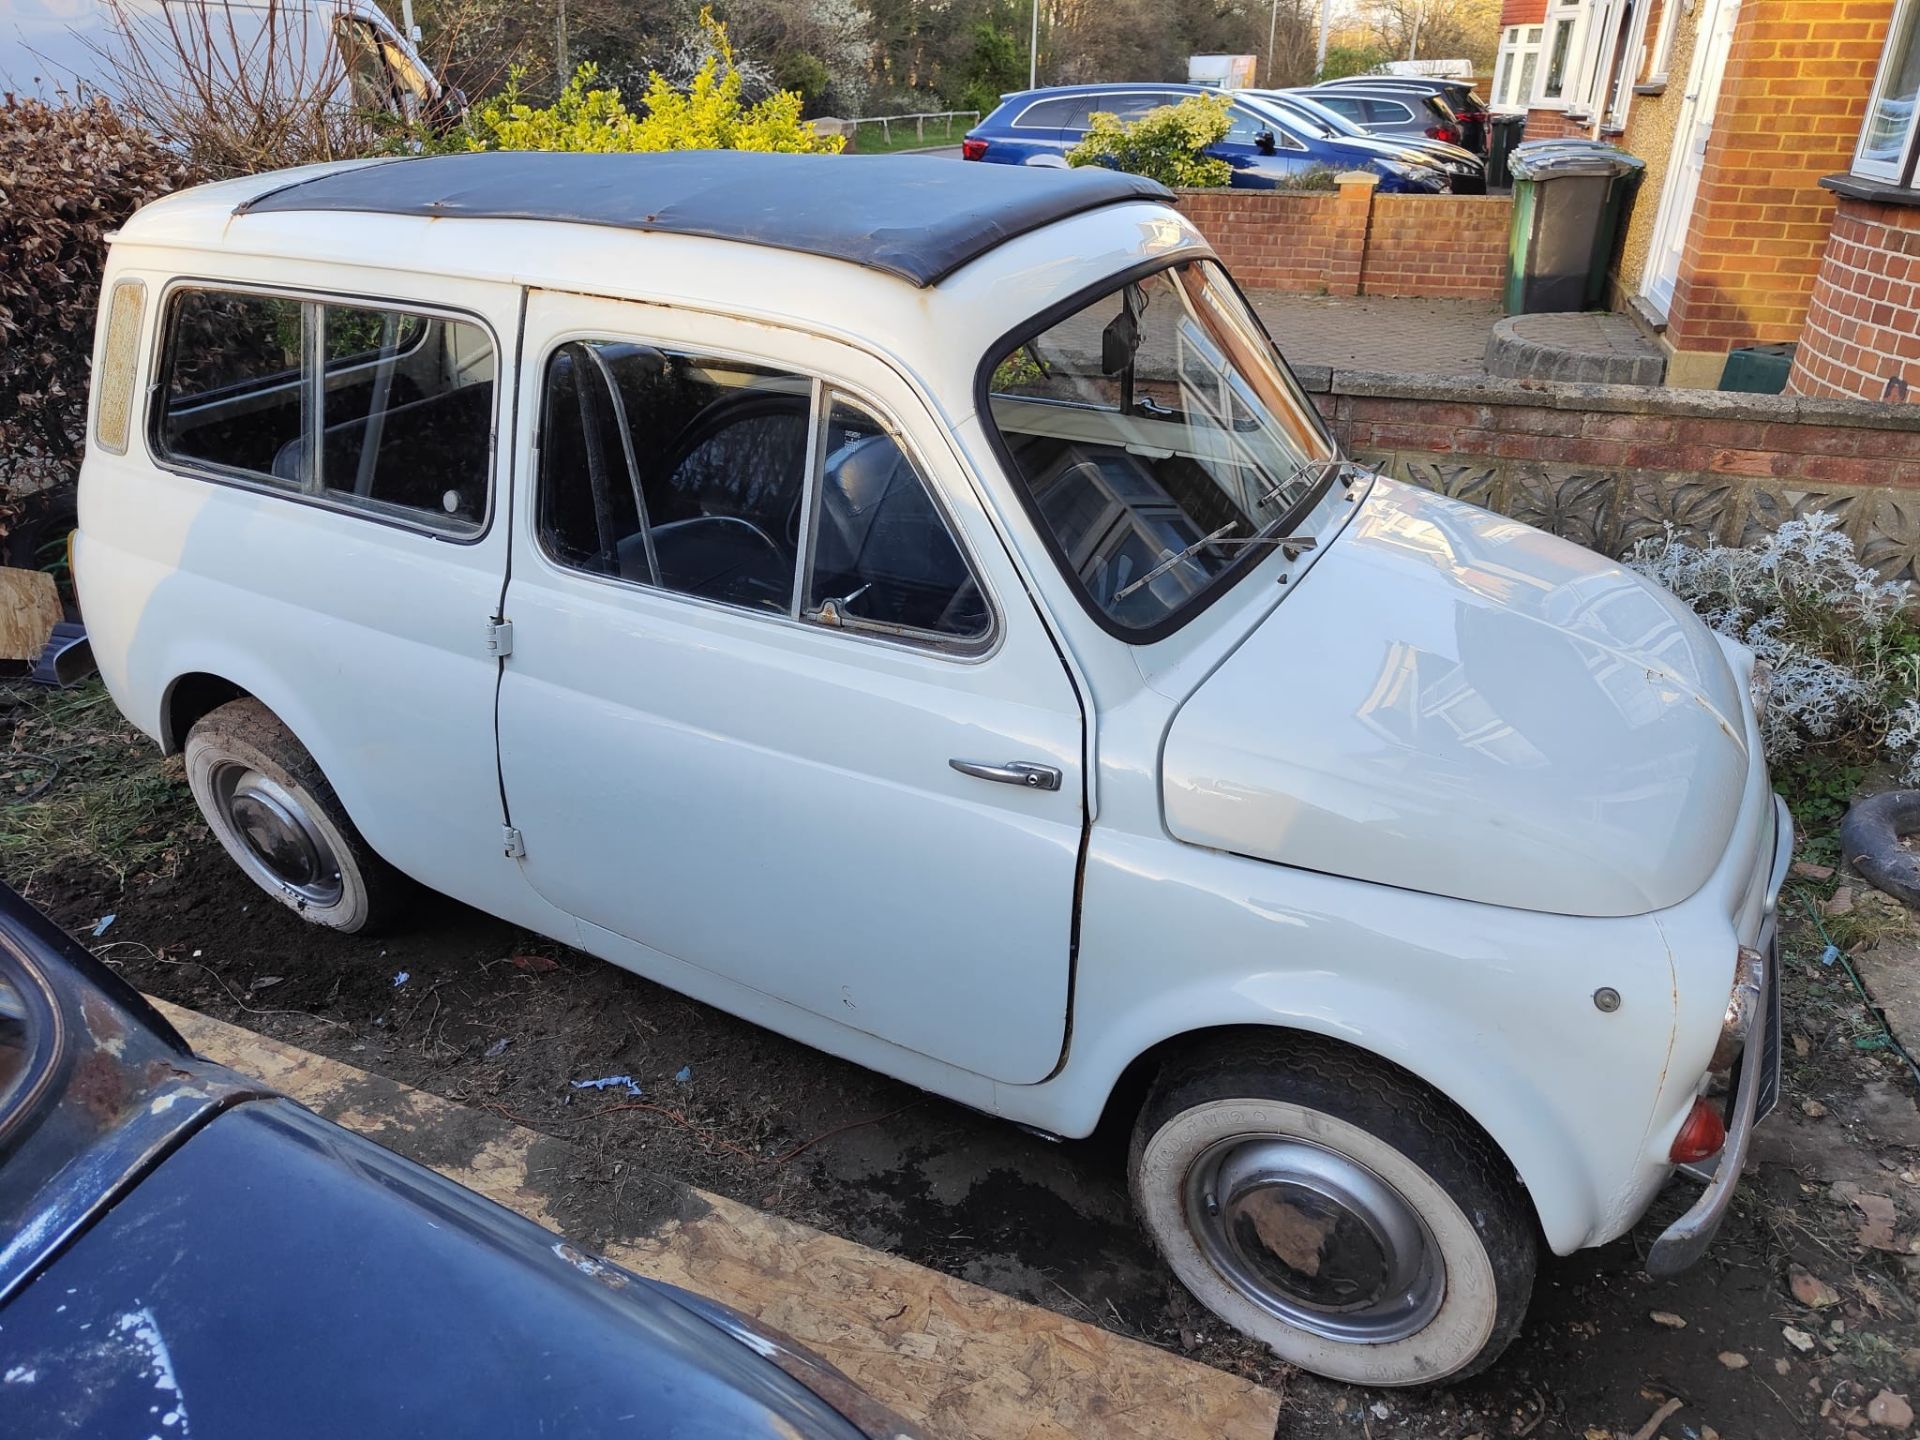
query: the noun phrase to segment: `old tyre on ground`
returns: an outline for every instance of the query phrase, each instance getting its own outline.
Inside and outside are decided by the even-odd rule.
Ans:
[[[312,922],[349,933],[376,929],[391,921],[404,901],[407,881],[368,847],[312,756],[270,710],[255,699],[243,698],[219,706],[192,725],[183,751],[189,785],[209,825],[231,857],[259,887]]]
[[[1331,1378],[1366,1385],[1401,1386],[1464,1378],[1490,1365],[1518,1332],[1530,1297],[1537,1256],[1537,1227],[1511,1168],[1482,1133],[1436,1094],[1397,1071],[1343,1046],[1309,1037],[1277,1036],[1236,1041],[1196,1051],[1162,1070],[1135,1125],[1129,1175],[1136,1209],[1172,1270],[1206,1307],[1292,1364]]]
[[[1913,908],[1920,908],[1920,856],[1907,849],[1902,840],[1920,831],[1920,790],[1907,789],[1890,791],[1854,801],[1840,826],[1840,841],[1844,859],[1872,885]]]

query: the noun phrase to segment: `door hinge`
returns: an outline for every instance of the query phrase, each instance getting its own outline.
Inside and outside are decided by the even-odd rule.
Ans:
[[[526,853],[522,832],[517,828],[503,825],[501,835],[505,856],[512,858],[523,858]]]
[[[504,658],[512,654],[513,642],[513,628],[511,620],[497,619],[488,619],[486,633],[486,652],[495,658]]]

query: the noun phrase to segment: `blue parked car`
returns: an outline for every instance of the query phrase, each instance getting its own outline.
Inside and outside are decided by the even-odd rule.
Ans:
[[[1383,193],[1440,193],[1450,186],[1446,170],[1411,152],[1403,156],[1383,154],[1377,144],[1316,134],[1281,111],[1253,98],[1229,95],[1232,125],[1226,137],[1206,153],[1229,162],[1233,187],[1269,190],[1286,179],[1314,170],[1370,170],[1379,175]],[[1065,166],[1065,154],[1085,137],[1093,112],[1110,112],[1127,121],[1194,95],[1223,93],[1206,87],[1165,82],[1054,87],[1011,93],[963,139],[963,158],[973,161],[1049,167]]]
[[[912,1440],[921,1433],[795,1341],[711,1301],[630,1274],[575,1250],[529,1221],[322,1118],[244,1076],[196,1058],[169,1024],[125,983],[0,883],[0,1434],[25,1440],[155,1436],[178,1440],[438,1440],[546,1435],[582,1440]]]

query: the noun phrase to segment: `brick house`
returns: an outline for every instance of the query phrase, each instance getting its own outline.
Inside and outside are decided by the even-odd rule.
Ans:
[[[1920,402],[1920,0],[1507,0],[1491,98],[1496,110],[1527,112],[1527,137],[1579,134],[1611,140],[1646,160],[1648,168],[1614,278],[1618,306],[1633,310],[1662,337],[1672,384],[1713,386],[1732,348],[1797,342],[1790,392]]]

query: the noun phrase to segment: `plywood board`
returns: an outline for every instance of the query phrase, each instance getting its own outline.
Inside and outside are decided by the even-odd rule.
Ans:
[[[36,661],[45,646],[54,626],[65,618],[53,577],[43,572],[12,567],[0,567],[0,660]]]
[[[645,1193],[644,1221],[613,1235],[571,1236],[631,1271],[699,1291],[782,1329],[820,1353],[897,1411],[952,1440],[1272,1440],[1280,1399],[1261,1387],[1163,1351],[660,1176],[627,1177],[620,1184]],[[563,1234],[586,1157],[577,1148],[509,1121],[163,1002],[156,1002],[200,1055],[262,1080],[319,1112]]]

